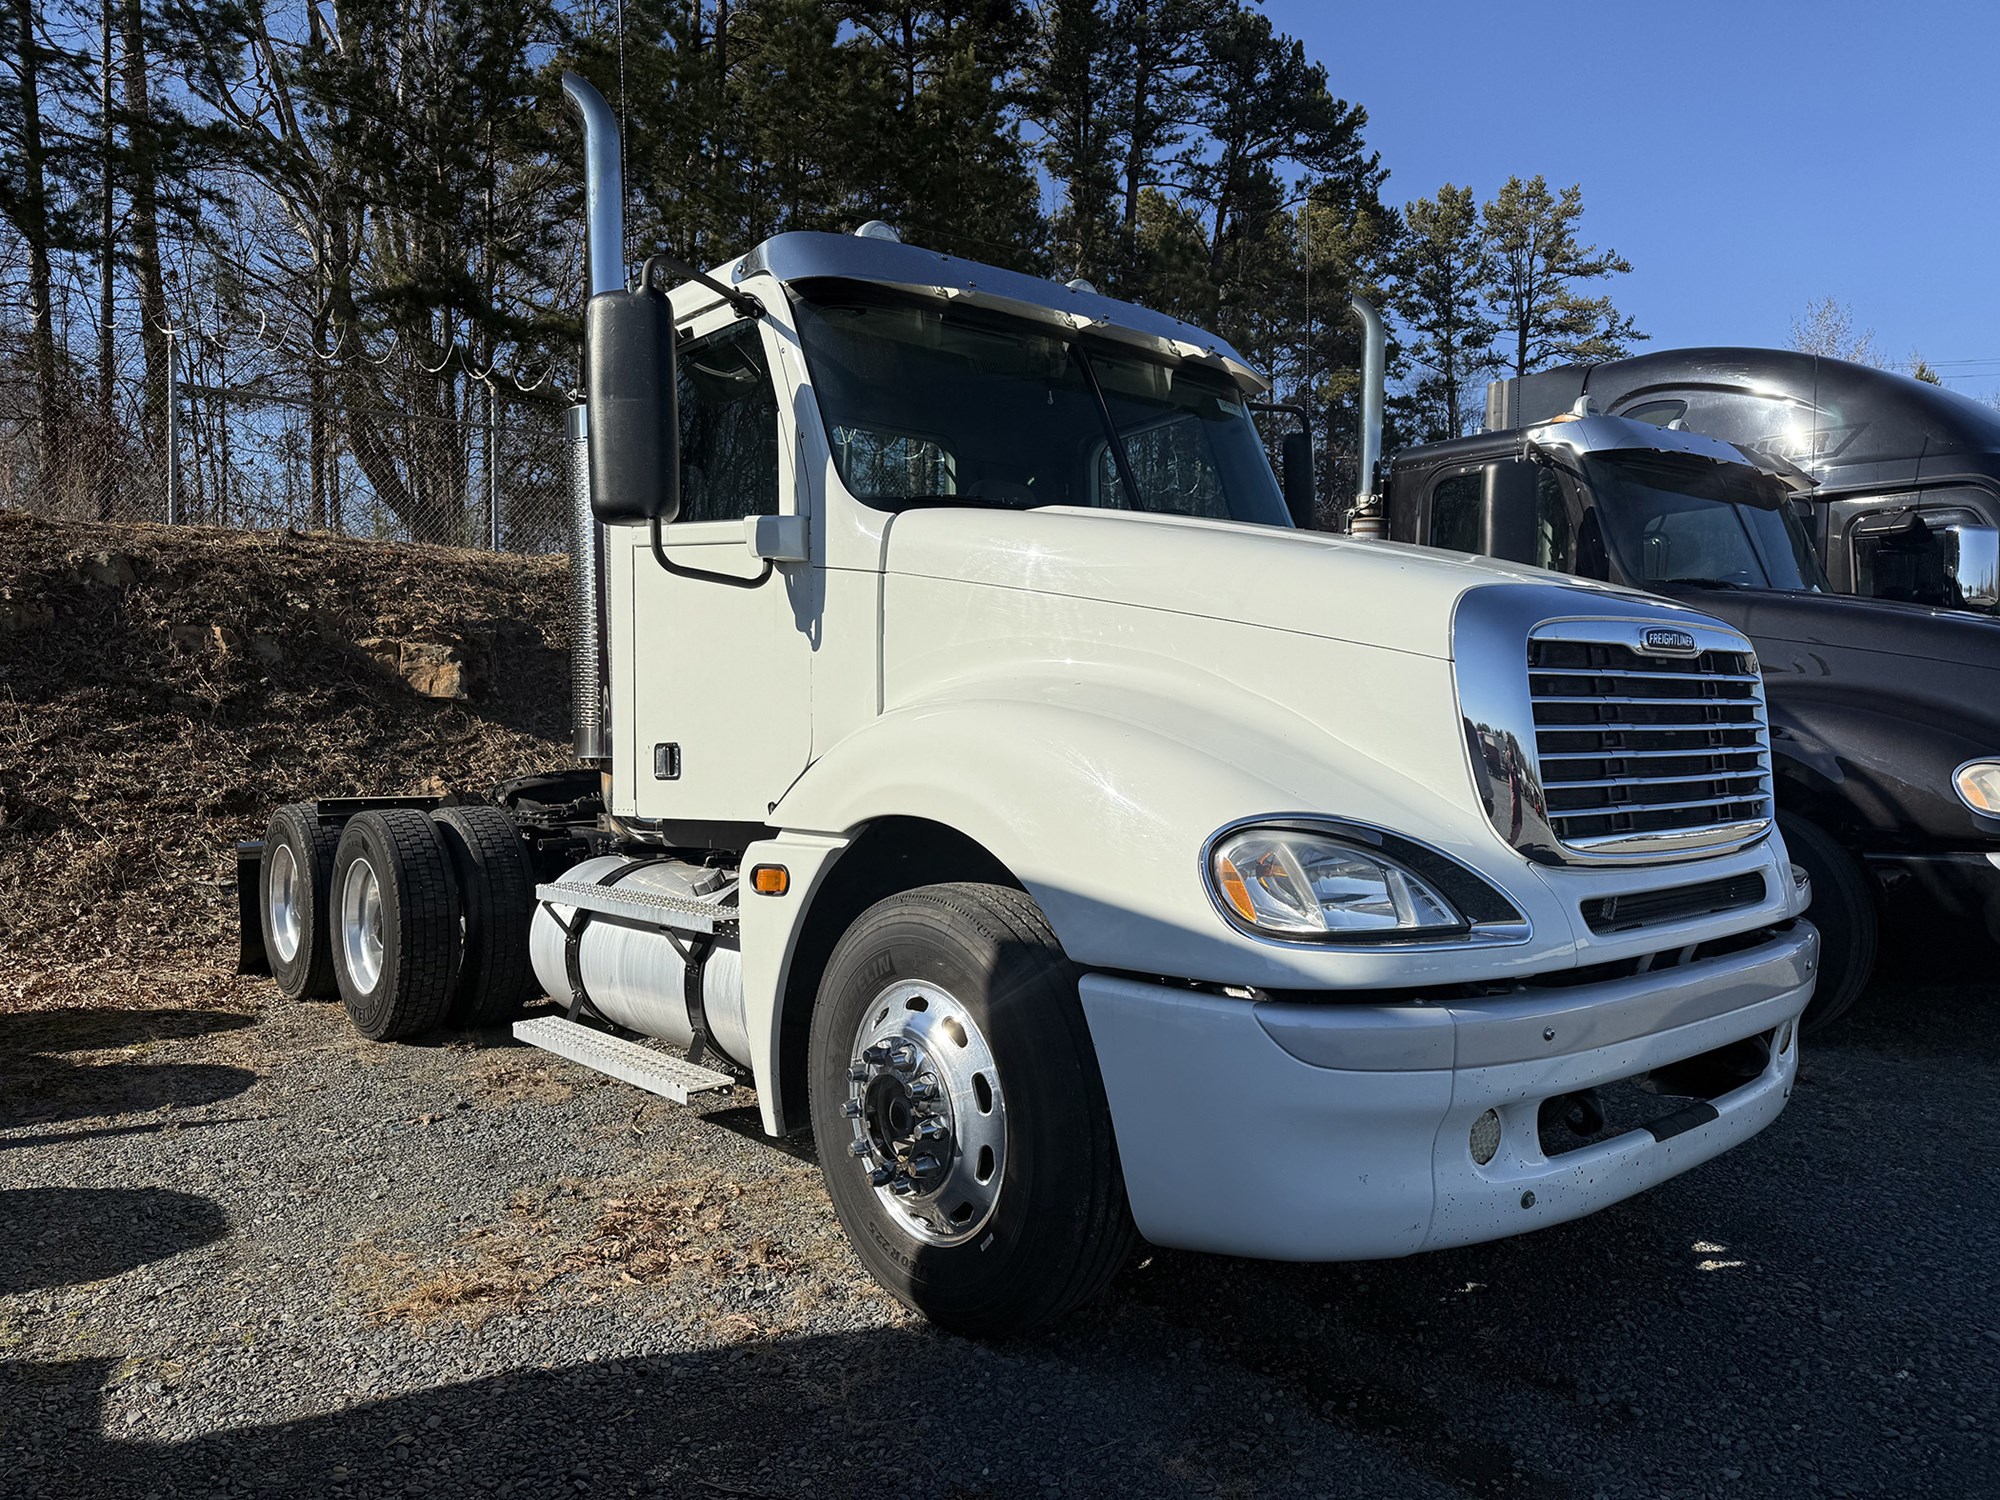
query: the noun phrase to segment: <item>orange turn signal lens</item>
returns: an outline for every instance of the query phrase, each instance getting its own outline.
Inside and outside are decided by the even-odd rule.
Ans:
[[[778,865],[758,865],[750,871],[750,885],[755,894],[781,896],[787,894],[789,887],[789,873],[785,866]]]
[[[1246,921],[1254,921],[1256,912],[1243,878],[1232,861],[1225,857],[1218,861],[1217,876],[1224,892],[1231,904]]]

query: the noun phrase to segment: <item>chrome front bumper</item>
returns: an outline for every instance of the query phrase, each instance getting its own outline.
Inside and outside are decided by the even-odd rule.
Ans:
[[[1595,984],[1537,989],[1490,1000],[1357,1004],[1245,1000],[1092,973],[1079,986],[1106,1087],[1132,1210],[1141,1233],[1158,1245],[1275,1259],[1332,1260],[1380,1258],[1493,1239],[1580,1217],[1689,1169],[1757,1133],[1783,1109],[1797,1066],[1796,1020],[1813,992],[1818,935],[1801,921],[1753,947],[1687,965]],[[1768,1032],[1779,1037],[1761,1074],[1671,1124],[1636,1128],[1552,1158],[1543,1155],[1535,1122],[1543,1100],[1636,1077]],[[1483,1166],[1472,1159],[1471,1126],[1490,1108],[1503,1123],[1499,1151]]]

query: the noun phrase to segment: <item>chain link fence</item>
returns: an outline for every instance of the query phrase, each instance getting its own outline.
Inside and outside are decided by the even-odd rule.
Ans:
[[[490,384],[456,371],[441,376],[410,360],[343,369],[280,349],[231,347],[197,338],[172,339],[170,373],[153,380],[121,372],[107,396],[92,369],[70,369],[50,387],[16,359],[0,363],[0,508],[22,509],[54,519],[178,523],[262,529],[298,528],[371,538],[532,553],[567,552],[567,465],[561,396],[550,388],[524,395],[505,380]]]

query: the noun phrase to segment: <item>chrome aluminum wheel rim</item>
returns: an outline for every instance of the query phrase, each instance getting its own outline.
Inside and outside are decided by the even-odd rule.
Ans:
[[[348,868],[343,882],[340,904],[341,947],[348,976],[359,993],[372,993],[382,974],[384,950],[382,904],[380,883],[370,863],[365,858],[355,860]]]
[[[967,1009],[947,991],[929,983],[897,982],[880,991],[864,1013],[851,1050],[845,1114],[853,1127],[848,1152],[893,1218],[916,1239],[929,1244],[957,1244],[977,1235],[992,1217],[1004,1175],[1007,1134],[1001,1080],[988,1043]]]
[[[303,931],[303,903],[309,899],[309,885],[303,878],[290,844],[279,843],[268,857],[266,914],[275,956],[283,963],[292,963],[300,951]]]

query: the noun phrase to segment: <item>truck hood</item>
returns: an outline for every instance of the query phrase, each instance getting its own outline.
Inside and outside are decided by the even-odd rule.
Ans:
[[[1763,667],[1774,755],[1781,771],[1841,805],[1841,816],[1865,847],[1973,848],[1993,845],[1996,830],[1972,815],[1951,791],[1951,772],[1964,761],[2000,754],[2000,621],[1960,611],[1856,597],[1745,590],[1674,590],[1751,638]]]
[[[2000,672],[2000,620],[1969,612],[1858,596],[1762,590],[1699,588],[1661,585],[1661,594],[1725,621],[1755,641],[1783,642],[1794,647],[1864,652],[1924,663],[1927,669],[1955,672],[1962,667]]]
[[[1053,507],[1027,511],[978,508],[914,510],[894,517],[885,535],[886,571],[1225,620],[1449,660],[1454,605],[1470,589],[1497,583],[1559,585],[1652,615],[1660,609],[1659,597],[1515,565],[1422,547],[1279,528],[1132,512]]]

